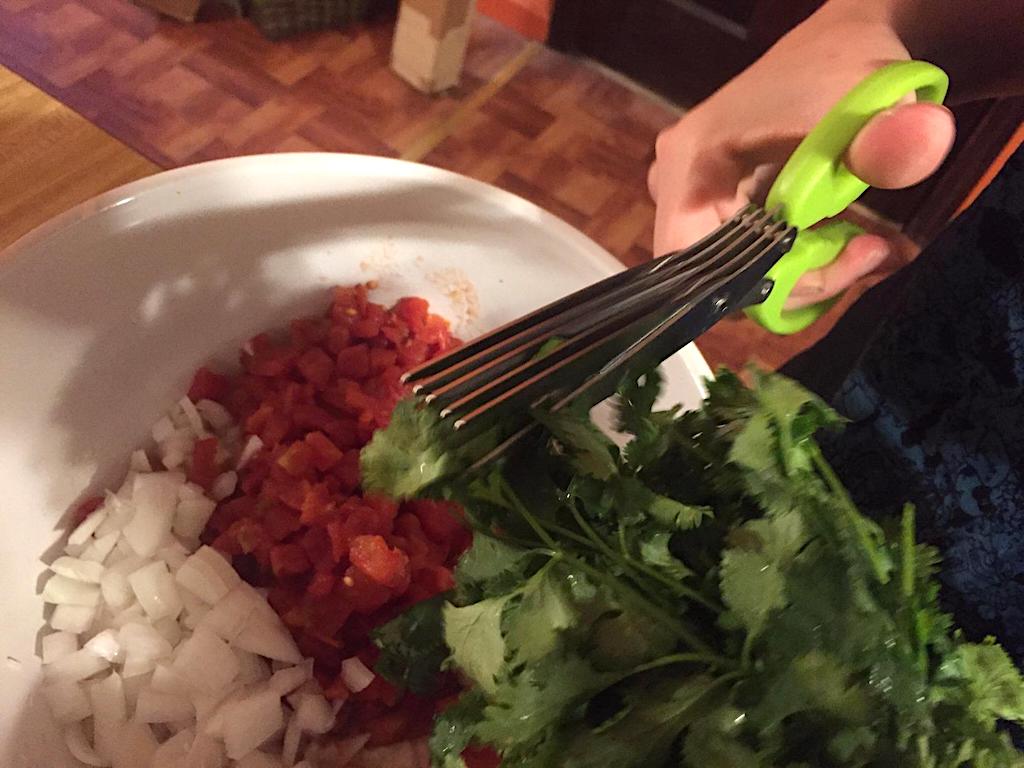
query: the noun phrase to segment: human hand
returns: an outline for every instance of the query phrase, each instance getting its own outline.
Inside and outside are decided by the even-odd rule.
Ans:
[[[883,24],[835,15],[826,7],[774,46],[764,57],[659,135],[648,184],[657,206],[654,245],[656,255],[688,246],[708,233],[751,200],[761,202],[779,169],[801,140],[833,104],[869,73],[892,61],[910,58],[895,34]],[[846,165],[871,186],[890,189],[914,185],[934,172],[947,155],[956,132],[951,112],[936,104],[907,102],[876,117],[858,135],[847,152]],[[887,240],[875,235],[862,235],[851,241],[834,263],[803,275],[785,304],[789,310],[822,301],[838,294],[881,265],[892,249]]]

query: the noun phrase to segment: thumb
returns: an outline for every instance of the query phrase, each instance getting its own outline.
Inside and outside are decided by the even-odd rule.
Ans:
[[[875,235],[864,234],[854,238],[850,241],[836,260],[822,268],[811,271],[802,276],[790,294],[785,304],[786,309],[796,309],[823,301],[840,294],[858,280],[880,267],[892,251],[890,244],[885,238]]]
[[[857,135],[847,151],[846,164],[856,176],[876,188],[897,189],[917,184],[935,172],[945,159],[952,146],[955,135],[955,123],[952,113],[943,106],[930,103],[910,103],[895,107],[873,118]]]

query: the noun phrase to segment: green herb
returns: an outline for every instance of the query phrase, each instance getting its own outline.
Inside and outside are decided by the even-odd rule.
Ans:
[[[815,397],[784,377],[759,375],[751,389],[726,372],[709,385],[709,397],[699,412],[654,411],[660,380],[653,372],[622,386],[618,406],[618,427],[632,437],[621,451],[584,416],[568,411],[535,414],[547,433],[546,444],[530,446],[477,478],[450,479],[460,459],[442,447],[428,417],[407,407],[364,453],[364,474],[374,488],[403,496],[430,487],[462,502],[478,533],[456,572],[457,588],[446,603],[417,607],[379,632],[381,674],[418,692],[447,664],[458,668],[475,686],[438,719],[430,744],[436,767],[462,768],[461,752],[471,744],[492,744],[502,755],[504,768],[648,768],[817,767],[998,768],[1024,765],[999,723],[1024,721],[1024,681],[996,642],[968,643],[937,605],[936,550],[916,543],[912,507],[898,521],[873,521],[860,514],[813,439],[818,430],[840,427],[840,419]]]

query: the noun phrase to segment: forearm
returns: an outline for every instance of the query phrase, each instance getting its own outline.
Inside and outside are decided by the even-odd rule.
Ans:
[[[830,0],[815,16],[815,21],[885,27],[897,37],[913,57],[931,61],[942,67],[950,74],[952,101],[964,101],[985,97],[1024,94],[1024,2],[1016,0]]]

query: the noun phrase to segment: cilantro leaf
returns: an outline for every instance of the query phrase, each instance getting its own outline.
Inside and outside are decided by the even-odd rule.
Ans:
[[[566,768],[605,768],[612,765],[621,768],[663,765],[670,755],[675,740],[686,726],[709,711],[715,703],[710,695],[715,687],[713,679],[705,675],[681,679],[640,679],[622,696],[628,713],[607,727],[587,730],[579,728],[566,746],[562,765]]]
[[[575,624],[577,613],[566,590],[553,569],[544,569],[530,579],[523,588],[520,596],[506,611],[507,626],[506,641],[511,650],[515,663],[527,663],[537,661],[554,650],[561,632]]]
[[[774,563],[761,553],[736,550],[728,550],[723,554],[721,574],[721,590],[723,599],[730,612],[722,618],[728,623],[733,618],[743,627],[749,640],[753,640],[760,635],[770,614],[786,605],[786,594],[785,579]]]
[[[436,413],[432,408],[419,407],[413,399],[406,399],[399,402],[393,412],[388,427],[375,432],[369,444],[364,447],[360,456],[363,486],[365,490],[379,493],[400,499],[414,496],[420,491],[450,473],[453,467],[452,455],[441,445],[439,420]]]
[[[539,422],[552,434],[567,453],[574,468],[583,475],[605,480],[618,473],[617,459],[618,450],[614,443],[598,429],[586,415],[579,415],[568,409],[553,412],[536,409],[533,417]]]
[[[502,617],[509,595],[487,599],[464,607],[457,607],[448,602],[442,609],[445,642],[451,650],[453,660],[484,692],[493,694],[497,687],[496,679],[505,664],[506,645],[501,628]]]
[[[551,730],[570,712],[615,681],[615,675],[599,672],[577,655],[565,656],[550,655],[530,666],[500,686],[483,709],[484,717],[475,731],[482,742],[493,744],[504,756],[519,754],[524,744],[529,744],[531,749],[536,748],[537,742],[551,739]]]
[[[418,695],[429,695],[435,690],[443,663],[449,655],[444,639],[442,621],[442,611],[443,597],[438,596],[417,604],[398,617],[376,629],[373,634],[374,643],[381,649],[381,654],[375,665],[375,671],[397,686],[407,689]]]
[[[452,705],[446,708],[437,718],[429,743],[432,760],[431,764],[437,768],[466,768],[461,755],[476,738],[476,730],[486,700],[480,690],[474,690],[465,693]]]
[[[671,534],[664,532],[656,532],[639,542],[639,553],[644,563],[657,567],[678,580],[683,580],[694,573],[675,556],[671,553],[669,546],[671,538]]]
[[[526,578],[528,569],[533,556],[530,552],[508,544],[495,537],[478,532],[474,537],[473,545],[459,561],[455,573],[459,591],[459,603],[464,604],[483,597],[503,594],[512,591]]]

